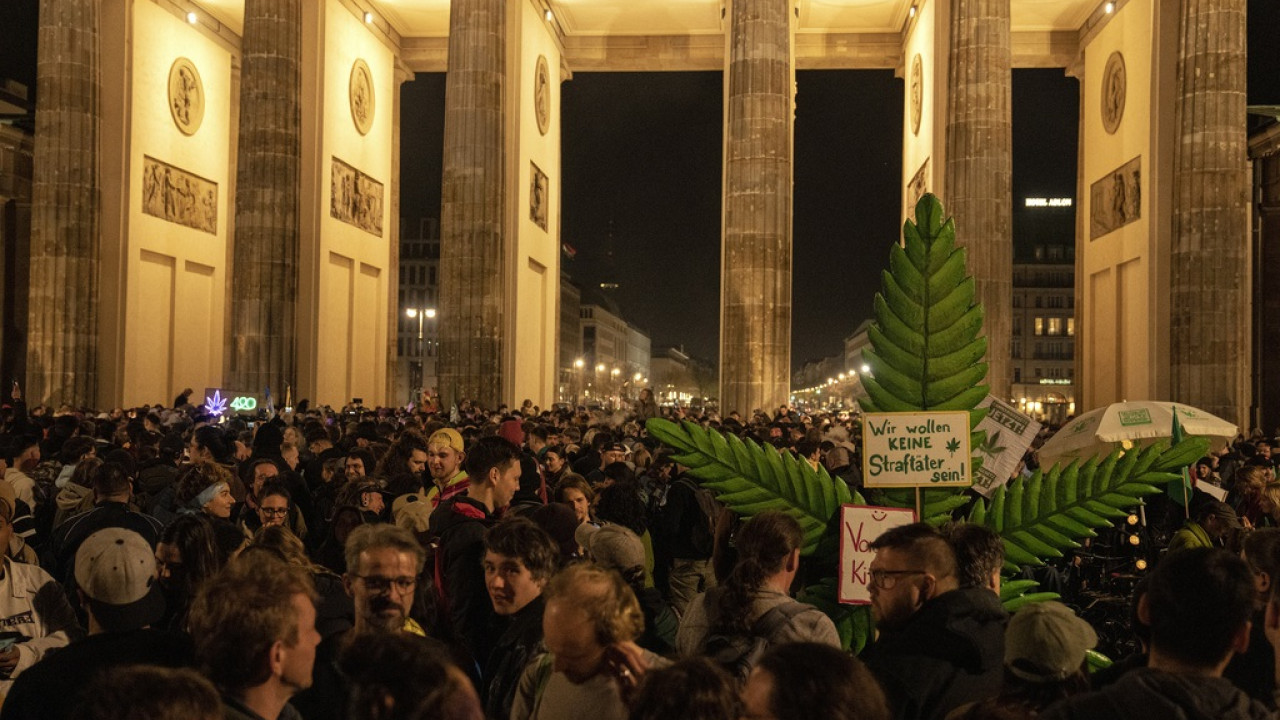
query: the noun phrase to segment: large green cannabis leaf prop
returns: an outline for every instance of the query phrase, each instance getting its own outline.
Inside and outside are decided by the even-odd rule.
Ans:
[[[860,378],[868,396],[859,400],[865,412],[903,412],[937,410],[970,410],[970,429],[977,427],[987,410],[976,408],[990,390],[984,383],[989,364],[981,361],[987,350],[987,339],[979,336],[985,315],[981,305],[975,303],[976,283],[966,272],[967,251],[956,246],[954,220],[943,220],[943,206],[933,194],[926,194],[915,206],[915,222],[903,223],[903,244],[890,247],[889,271],[882,272],[882,291],[874,297],[875,322],[867,330],[871,348],[863,350],[863,358],[871,371]],[[944,490],[925,491],[921,519],[936,524],[949,520],[950,513],[967,502],[962,494]],[[915,507],[914,493],[906,489],[882,492],[882,504],[897,507]],[[980,447],[985,440],[985,432],[972,432],[971,447]],[[983,459],[979,454],[970,461],[975,471]]]
[[[689,474],[715,493],[718,499],[740,516],[749,517],[768,510],[780,510],[794,517],[800,524],[805,537],[802,555],[814,554],[841,505],[853,502],[853,496],[844,481],[834,480],[823,467],[815,471],[809,463],[791,453],[780,453],[776,448],[704,428],[686,420],[681,426],[665,419],[655,418],[647,421],[646,428],[649,434],[677,451],[672,459],[689,468]]]
[[[916,206],[916,222],[904,223],[904,245],[891,248],[890,271],[883,274],[883,290],[874,298],[875,321],[869,331],[871,349],[863,351],[872,376],[861,378],[869,396],[859,401],[865,412],[968,410],[971,431],[987,413],[975,407],[987,396],[985,354],[988,342],[981,336],[983,309],[975,303],[976,286],[965,270],[966,251],[956,247],[953,221],[943,222],[943,207],[933,195],[925,195]],[[799,595],[831,616],[846,646],[859,651],[870,635],[871,621],[867,606],[841,606],[837,601],[839,505],[865,501],[821,468],[816,471],[797,456],[688,422],[679,425],[660,418],[647,421],[648,433],[677,451],[673,458],[739,516],[748,517],[770,510],[784,511],[801,523],[805,539],[803,552],[819,577]],[[1006,548],[1006,569],[1043,564],[1044,558],[1060,556],[1122,517],[1144,496],[1156,493],[1184,467],[1207,452],[1208,440],[1190,437],[1171,448],[1166,440],[1141,449],[1051,468],[1013,481],[996,491],[990,502],[978,499],[968,519],[1000,532]],[[935,524],[948,520],[970,500],[964,491],[938,488],[922,491],[922,519]],[[1034,581],[1006,581],[1000,596],[1008,611],[1057,595],[1034,592]],[[914,493],[898,490],[871,495],[871,504],[914,508]],[[971,446],[980,447],[986,433],[972,432]]]
[[[882,291],[874,297],[875,320],[868,332],[871,348],[862,352],[871,373],[861,379],[869,397],[860,402],[867,412],[897,412],[931,410],[972,410],[986,397],[989,387],[982,384],[989,366],[982,359],[987,349],[986,337],[979,337],[984,318],[982,306],[975,303],[976,284],[966,271],[966,250],[956,247],[954,221],[942,221],[943,208],[935,196],[927,193],[916,206],[916,222],[904,222],[904,245],[893,245],[890,252],[890,271],[882,272]]]
[[[1076,460],[1065,466],[1057,463],[1047,472],[1038,469],[1031,477],[1014,479],[994,492],[989,505],[979,498],[968,520],[989,526],[1003,537],[1006,556],[1005,568],[1015,572],[1023,565],[1042,565],[1045,557],[1063,557],[1063,552],[1080,547],[1079,540],[1096,536],[1095,529],[1112,525],[1115,521],[1126,517],[1142,496],[1160,493],[1169,481],[1179,478],[1178,470],[1207,453],[1209,444],[1206,438],[1188,437],[1170,449],[1168,441],[1159,441],[1147,447],[1126,452],[1118,448],[1104,459],[1096,456],[1082,463]]]

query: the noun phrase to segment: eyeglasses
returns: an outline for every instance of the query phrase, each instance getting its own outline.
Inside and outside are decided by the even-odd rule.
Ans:
[[[264,508],[266,507],[260,509],[262,514],[267,517],[278,517],[287,516],[288,512],[288,508]]]
[[[900,570],[896,571],[872,570],[869,573],[871,584],[880,589],[888,590],[894,587],[897,583],[899,576],[906,575],[920,575],[927,574],[927,571],[915,570]]]
[[[412,591],[416,585],[417,577],[406,576],[391,578],[379,576],[370,576],[354,575],[357,579],[361,580],[368,589],[375,592],[385,592],[393,586],[401,595]]]

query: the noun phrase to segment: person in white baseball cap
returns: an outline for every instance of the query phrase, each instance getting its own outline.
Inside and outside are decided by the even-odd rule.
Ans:
[[[164,599],[159,587],[154,553],[149,544],[138,533],[120,528],[105,528],[90,535],[76,552],[74,568],[75,579],[84,604],[88,608],[91,634],[97,627],[104,631],[117,631],[144,628],[158,621],[164,614]]]
[[[155,555],[148,542],[136,532],[120,528],[106,528],[89,535],[75,553],[74,572],[80,603],[87,613],[89,636],[75,641],[32,666],[17,679],[5,702],[4,718],[9,718],[8,708],[24,708],[17,716],[23,720],[70,717],[83,698],[93,678],[105,669],[144,664],[171,667],[191,667],[194,662],[191,641],[187,636],[148,628],[163,616],[165,604],[158,585]]]

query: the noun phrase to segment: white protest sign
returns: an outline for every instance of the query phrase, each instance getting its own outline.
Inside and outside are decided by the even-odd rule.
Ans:
[[[1200,491],[1204,492],[1219,501],[1225,502],[1227,494],[1227,490],[1207,482],[1196,482],[1195,488]]]
[[[939,412],[869,413],[863,419],[863,476],[865,487],[969,487],[971,480],[969,417],[968,411],[943,411]]]
[[[989,395],[978,407],[989,407],[989,412],[976,429],[986,431],[986,439],[983,445],[973,449],[974,455],[982,457],[982,465],[973,474],[973,489],[989,499],[996,489],[1007,483],[1041,428],[1040,423],[1016,410],[1013,406]]]
[[[841,513],[839,602],[845,604],[870,604],[868,568],[876,552],[868,546],[883,533],[891,528],[915,522],[915,512],[909,509],[851,505],[843,505]]]

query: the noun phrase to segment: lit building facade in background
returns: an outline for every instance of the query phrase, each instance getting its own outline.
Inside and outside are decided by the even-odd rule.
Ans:
[[[725,105],[721,289],[720,401],[725,410],[777,406],[789,394],[794,73],[804,69],[894,69],[904,81],[903,118],[903,214],[924,191],[938,194],[962,230],[981,303],[990,308],[1012,306],[1011,73],[1017,67],[1062,68],[1081,83],[1076,251],[1077,410],[1128,398],[1176,399],[1246,425],[1258,392],[1249,227],[1245,0],[1185,1],[1012,0],[1008,2],[701,0],[644,3],[633,0],[260,0],[148,1],[44,0],[37,114],[51,119],[34,138],[30,233],[18,224],[16,267],[30,266],[25,301],[6,307],[4,351],[35,402],[107,407],[169,400],[183,387],[215,387],[253,393],[284,386],[318,404],[400,404],[394,376],[405,309],[399,303],[400,86],[418,72],[446,72],[437,383],[446,400],[551,404],[565,359],[560,356],[561,84],[579,72],[710,70],[723,72]],[[993,313],[986,320],[993,391],[1011,394],[1013,314]],[[1177,42],[1181,29],[1201,42]]]
[[[421,392],[434,396],[437,385],[436,361],[439,347],[438,323],[439,261],[440,246],[439,223],[436,219],[422,218],[415,224],[403,223],[400,245],[398,306],[400,310],[397,328],[395,388],[400,403],[418,402]]]

